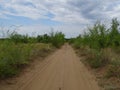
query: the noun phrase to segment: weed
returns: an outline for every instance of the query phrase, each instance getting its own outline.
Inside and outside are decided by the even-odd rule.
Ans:
[[[111,62],[107,71],[106,77],[107,76],[108,78],[112,77],[115,77],[120,78],[120,60],[115,60],[111,61]]]

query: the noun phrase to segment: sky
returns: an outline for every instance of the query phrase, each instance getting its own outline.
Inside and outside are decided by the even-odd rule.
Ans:
[[[97,20],[99,20],[103,22],[108,23],[110,22],[112,18],[118,18],[119,21],[120,19],[120,0],[0,0],[0,33],[5,31],[6,30],[14,30],[19,33],[22,34],[35,35],[49,33],[52,31],[62,31],[68,38],[70,37],[74,37],[85,32],[87,26],[94,24]]]

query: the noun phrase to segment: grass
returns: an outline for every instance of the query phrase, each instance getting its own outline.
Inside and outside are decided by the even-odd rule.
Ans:
[[[2,78],[11,76],[17,74],[19,70],[18,69],[20,66],[28,63],[28,58],[30,54],[30,48],[29,46],[25,47],[25,46],[21,44],[17,45],[14,43],[9,41],[5,41],[1,43],[0,46],[0,50],[3,52],[0,52],[0,77],[2,77]]]
[[[0,78],[4,78],[13,76],[19,73],[22,67],[23,67],[28,64],[29,64],[29,63],[32,57],[32,59],[34,59],[39,56],[40,57],[45,57],[47,54],[48,53],[52,50],[52,45],[39,43],[40,44],[27,44],[21,43],[17,44],[13,42],[6,40],[7,41],[2,41],[4,42],[0,43],[0,52],[1,50],[0,55]]]
[[[43,58],[49,54],[52,50],[56,48],[60,48],[64,43],[65,41],[64,37],[65,37],[63,33],[61,32],[52,32],[49,34],[39,35],[36,37],[30,37],[27,35],[21,35],[15,32],[8,34],[8,37],[3,39],[0,39],[0,52],[1,50],[0,55],[0,78],[5,78],[13,76],[17,74],[21,71],[22,67],[23,67],[30,63],[30,61],[36,58],[41,57]]]
[[[120,25],[118,20],[115,18],[116,19],[112,19],[112,21],[109,27],[109,28],[107,28],[108,26],[99,22],[96,22],[92,27],[88,27],[88,32],[84,33],[84,35],[79,35],[78,37],[70,39],[69,41],[72,45],[77,51],[79,54],[85,58],[84,61],[88,65],[93,69],[97,70],[97,73],[99,69],[101,72],[101,69],[105,71],[102,76],[104,76],[101,78],[105,78],[110,82],[113,82],[108,80],[110,80],[112,78],[118,79],[119,86],[120,84],[120,80],[119,82],[120,76],[120,38],[119,25]],[[115,88],[114,90],[116,90]]]
[[[56,48],[62,47],[60,46],[64,44],[64,34],[60,32],[53,33],[55,32],[50,33],[50,35],[44,34],[46,35],[39,35],[36,37],[30,37],[27,35],[21,35],[15,32],[14,32],[10,34],[9,33],[8,38],[1,39],[0,42],[0,52],[1,50],[0,55],[0,78],[4,78],[13,76],[20,72],[21,68],[22,67],[28,64],[29,64],[30,60],[33,59],[37,58],[38,57],[45,57],[51,50],[52,52],[53,47],[58,47]]]
[[[107,71],[107,75],[106,73],[107,78],[114,77],[120,78],[120,60],[118,59],[116,59],[112,61],[111,62]]]

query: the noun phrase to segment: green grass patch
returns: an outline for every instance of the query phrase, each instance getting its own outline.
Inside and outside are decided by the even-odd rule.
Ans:
[[[6,40],[0,43],[0,52],[1,50],[0,55],[0,78],[4,78],[13,76],[19,73],[22,68],[23,67],[28,64],[29,64],[29,63],[31,59],[35,59],[37,57],[45,57],[47,54],[46,53],[51,51],[52,49],[52,45],[48,44],[36,43],[37,44],[26,43],[28,44],[22,43],[20,43],[16,44],[16,43],[9,40]]]

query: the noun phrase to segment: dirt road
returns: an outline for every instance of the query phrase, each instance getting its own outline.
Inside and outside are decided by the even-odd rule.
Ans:
[[[27,71],[20,77],[14,80],[13,81],[13,82],[2,83],[0,86],[0,90],[100,90],[100,89],[97,84],[94,77],[86,68],[80,61],[80,58],[76,56],[75,52],[74,51],[70,46],[66,44],[61,49],[57,51],[53,54],[48,57],[44,60],[39,62],[39,61],[33,65],[35,65],[35,66],[31,68]]]

